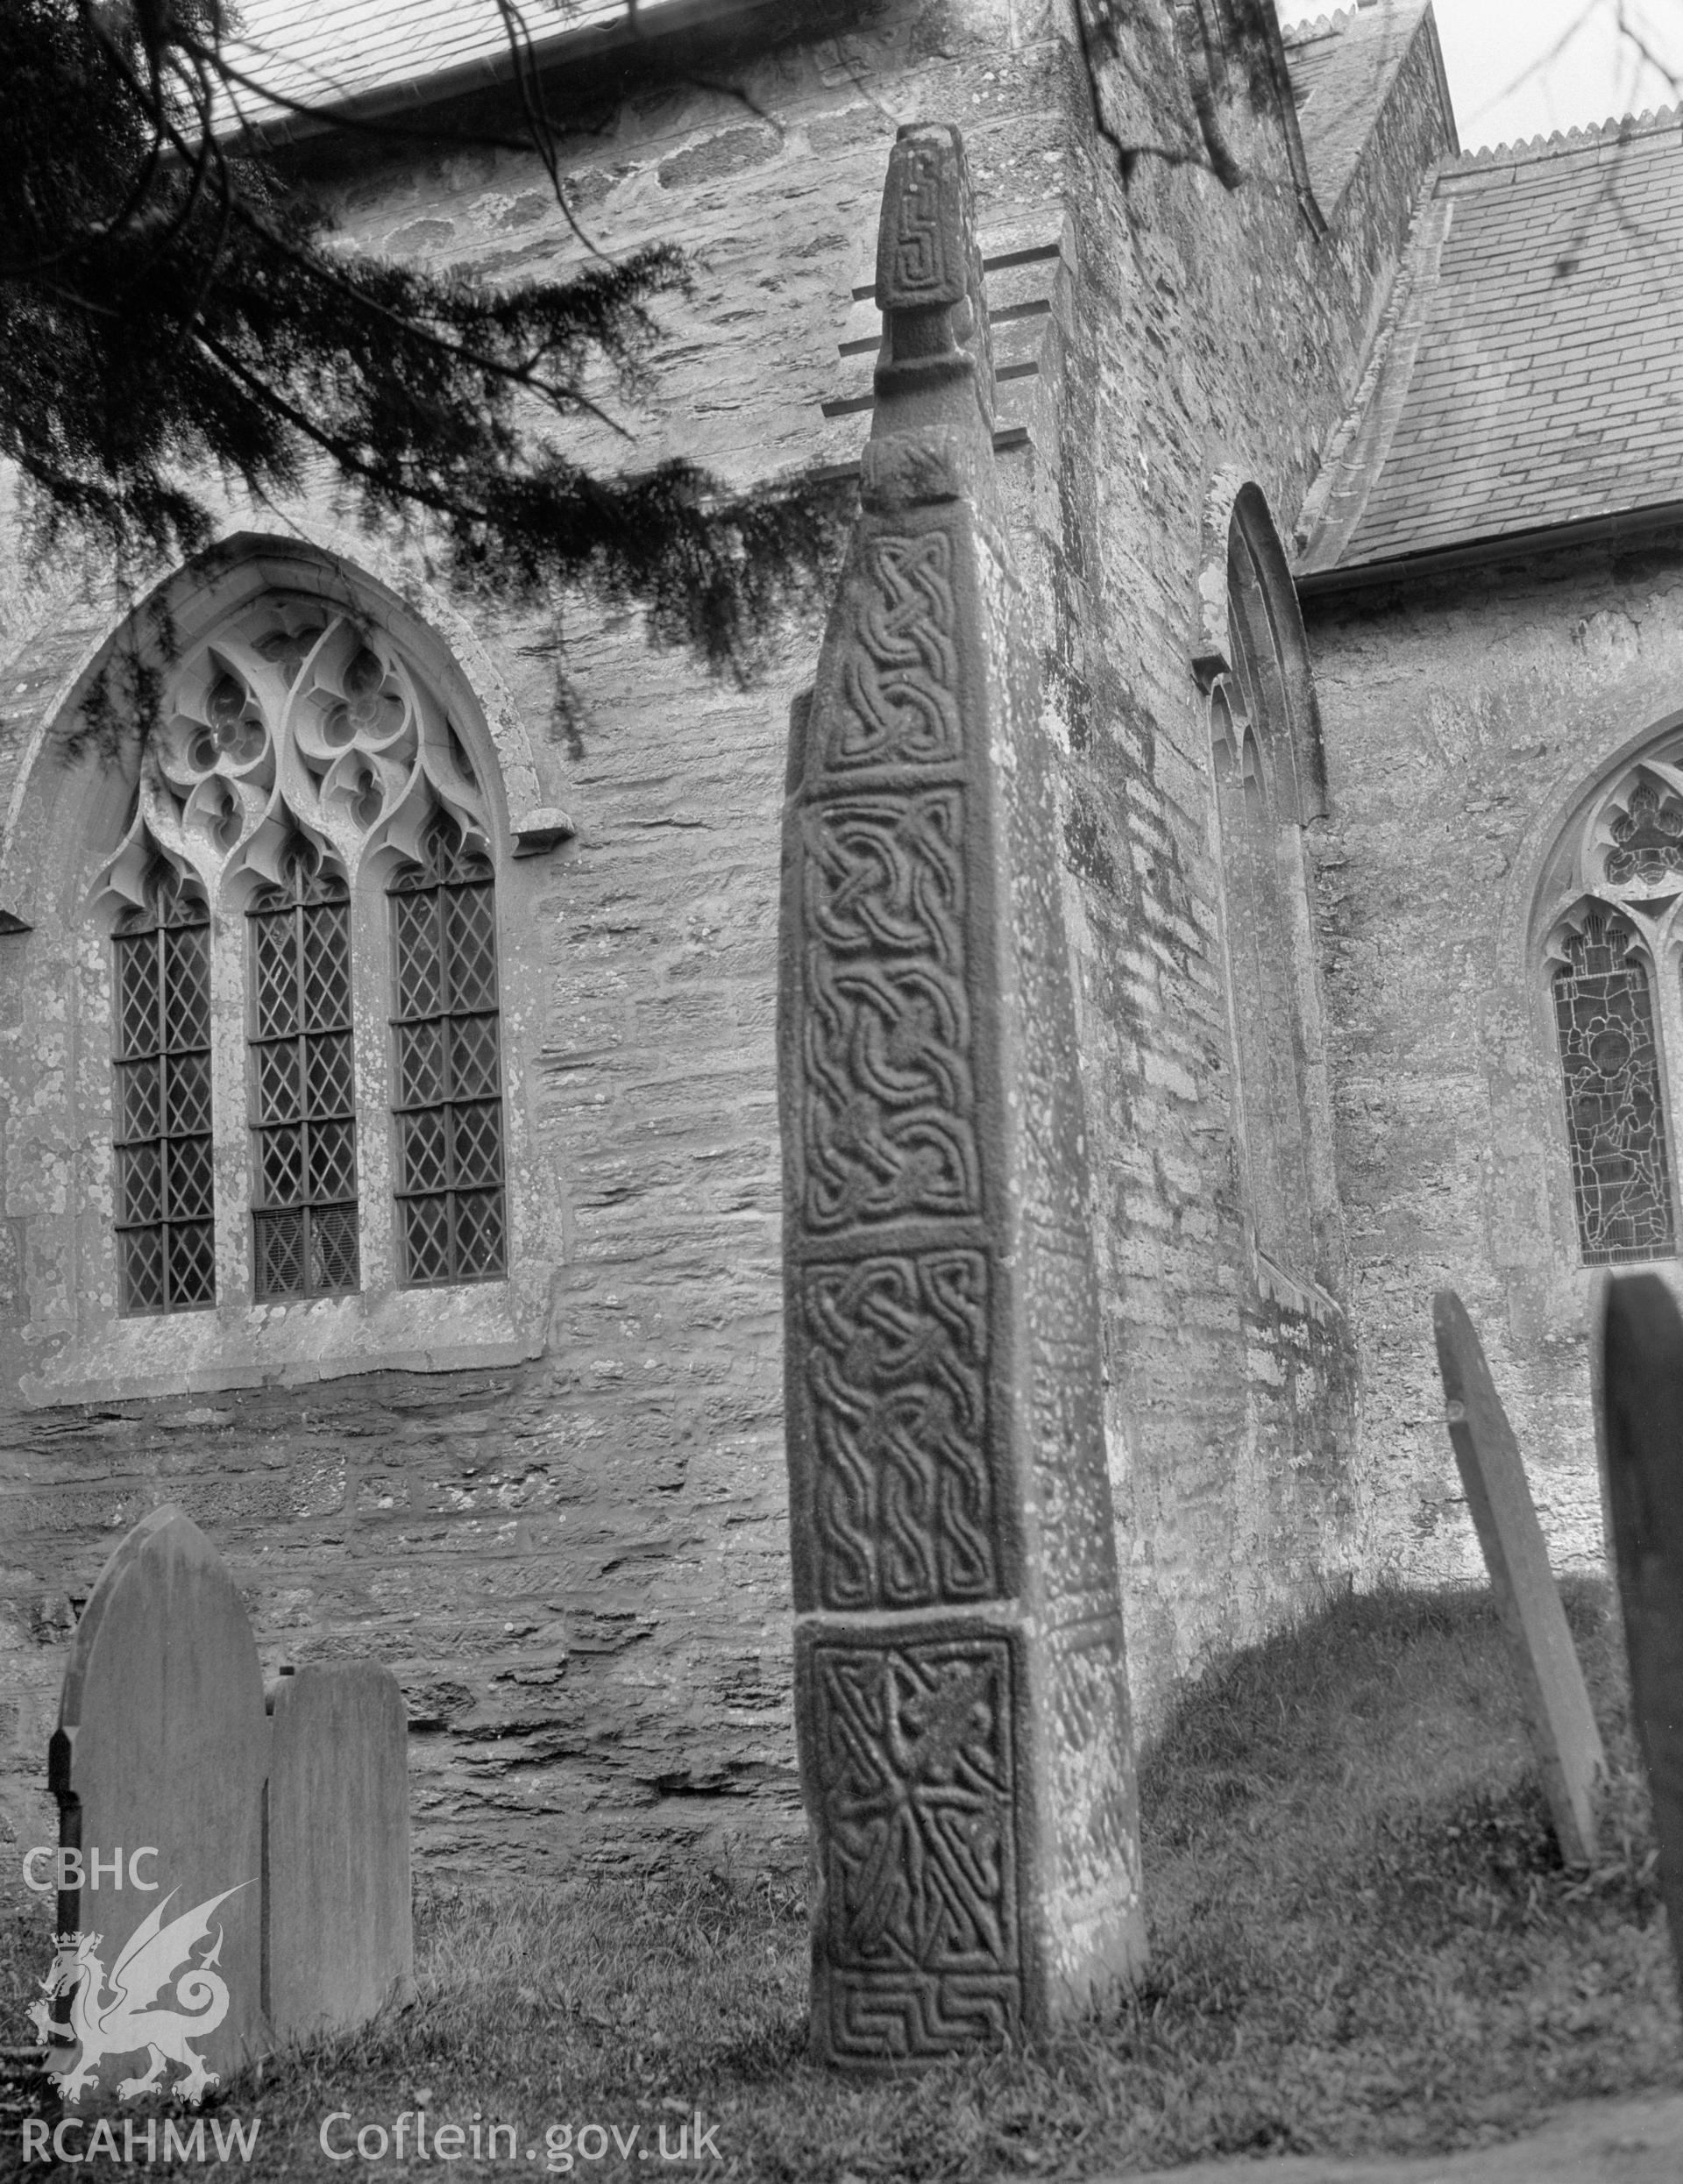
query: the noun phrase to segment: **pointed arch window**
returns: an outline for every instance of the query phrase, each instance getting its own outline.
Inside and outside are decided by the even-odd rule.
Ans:
[[[1651,983],[1635,927],[1616,911],[1595,904],[1561,943],[1566,959],[1553,971],[1552,993],[1564,1078],[1572,1173],[1583,1261],[1588,1265],[1624,1263],[1671,1256],[1675,1249],[1673,1210]]]
[[[144,881],[144,901],[119,918],[115,935],[114,1141],[115,1214],[120,1308],[126,1314],[156,1313],[209,1305],[216,1299],[209,914],[202,893],[167,860],[155,857]]]
[[[1289,570],[1260,494],[1247,485],[1233,504],[1225,541],[1226,659],[1211,686],[1211,728],[1229,1001],[1232,1033],[1235,1123],[1252,1239],[1257,1256],[1304,1294],[1337,1292],[1342,1278],[1312,914],[1303,838],[1305,815],[1317,809],[1307,651]]]
[[[1314,1265],[1308,1156],[1294,1018],[1293,957],[1275,844],[1278,825],[1252,721],[1235,707],[1239,693],[1231,683],[1218,690],[1211,713],[1221,838],[1230,991],[1252,1220],[1257,1249],[1282,1270],[1307,1273]]]
[[[426,829],[418,859],[401,865],[389,882],[394,969],[394,1085],[401,1278],[409,1287],[500,1277],[507,1265],[494,874],[488,859],[467,845],[457,823],[441,813]]]
[[[357,1163],[349,893],[345,881],[311,844],[295,836],[281,856],[281,880],[258,892],[248,907],[251,1085],[253,1153],[253,1287],[258,1301],[323,1295],[356,1289],[359,1277]]]
[[[124,836],[99,886],[117,905],[117,1226],[124,1312],[163,1312],[215,1301],[218,1256],[228,1286],[237,1255],[249,1266],[248,1301],[263,1305],[502,1279],[510,1260],[494,881],[487,800],[464,737],[437,689],[382,626],[316,596],[268,592],[209,625],[163,684],[162,716]],[[221,1069],[220,1118],[231,1132],[239,1104],[238,1049],[209,1037],[212,970],[217,991],[244,1016],[245,1161],[224,1164],[224,1206],[213,1204],[209,1084]],[[352,1002],[369,1002],[359,1035]]]

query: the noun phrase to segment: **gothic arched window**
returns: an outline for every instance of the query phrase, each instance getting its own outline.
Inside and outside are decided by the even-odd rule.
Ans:
[[[1577,1240],[1584,1265],[1610,1265],[1674,1256],[1677,1250],[1676,1157],[1668,1115],[1683,1092],[1678,1072],[1683,1068],[1683,734],[1675,722],[1607,774],[1582,798],[1545,864],[1532,931],[1540,944],[1552,1027]]]
[[[380,573],[298,537],[245,533],[221,541],[107,630],[65,695],[44,707],[17,757],[0,836],[6,943],[0,1045],[0,1161],[9,1199],[0,1227],[0,1335],[29,1401],[93,1403],[391,1371],[471,1369],[543,1355],[554,1331],[554,1278],[567,1246],[560,1125],[542,1102],[544,984],[556,971],[557,851],[573,829],[545,797],[559,786],[560,757],[532,745],[517,702],[466,622],[396,564]]]
[[[125,841],[107,869],[103,892],[131,904],[117,917],[117,1221],[124,1314],[207,1304],[242,1291],[263,1305],[357,1294],[373,1267],[398,1288],[486,1282],[508,1272],[494,871],[483,793],[461,736],[433,691],[383,631],[316,597],[273,593],[217,623],[171,672]],[[219,1098],[217,1118],[231,1150],[243,1106],[248,1157],[217,1163],[210,1124],[214,993],[245,1015],[245,1099]],[[226,1179],[225,1207],[214,1204],[212,1170]],[[209,905],[244,914],[211,928]]]
[[[1330,1135],[1303,832],[1305,806],[1303,753],[1310,748],[1307,652],[1289,574],[1260,493],[1246,486],[1230,517],[1226,544],[1225,661],[1211,690],[1211,726],[1235,1075],[1236,1134],[1240,1144],[1253,1239],[1260,1257],[1305,1291],[1338,1281]]]
[[[1673,1213],[1651,983],[1639,936],[1627,918],[1597,905],[1587,911],[1579,929],[1566,932],[1561,943],[1566,958],[1553,971],[1552,990],[1565,1083],[1569,1146],[1582,1253],[1586,1264],[1619,1263],[1670,1256],[1673,1249]]]
[[[113,1139],[115,1156],[114,1220],[122,1310],[131,1313],[162,1313],[211,1305],[216,1299],[209,933],[209,914],[202,891],[167,860],[157,856],[144,871],[141,902],[118,918],[115,936]]]

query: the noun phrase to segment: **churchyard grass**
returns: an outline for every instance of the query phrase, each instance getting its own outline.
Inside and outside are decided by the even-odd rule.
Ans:
[[[330,2165],[316,2143],[323,2117],[348,2109],[335,2142],[423,2104],[437,2125],[515,2122],[524,2174],[543,2174],[546,2129],[604,2126],[605,2158],[577,2159],[572,2176],[697,2175],[696,2166],[622,2160],[607,2130],[638,2125],[643,2147],[701,2116],[721,2158],[707,2173],[804,2184],[1087,2174],[1257,2150],[1424,2152],[1509,2136],[1565,2098],[1679,2083],[1683,2053],[1643,1790],[1631,1744],[1617,1626],[1605,1586],[1569,1583],[1566,1601],[1613,1767],[1599,1868],[1577,1875],[1561,1867],[1517,1709],[1512,1668],[1488,1593],[1392,1591],[1339,1600],[1288,1634],[1218,1664],[1185,1698],[1143,1770],[1144,1845],[1154,1967],[1142,1995],[1031,2051],[951,2063],[903,2082],[849,2083],[805,2061],[806,1924],[799,1891],[725,1875],[703,1884],[615,1882],[498,1897],[437,1892],[420,1901],[416,2008],[281,2059],[213,2096],[212,2111],[264,2117],[252,2177],[441,2175],[431,2160]],[[11,1917],[0,1962],[11,2041],[42,1950],[41,1912]],[[455,2175],[498,2174],[467,2153]]]

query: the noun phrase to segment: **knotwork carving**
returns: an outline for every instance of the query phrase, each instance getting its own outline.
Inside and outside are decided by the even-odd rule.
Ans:
[[[975,1134],[971,1013],[964,979],[963,793],[953,786],[911,796],[849,799],[814,805],[805,815],[806,1003],[804,1127],[807,1220],[814,1234],[912,1214],[974,1213],[980,1206],[979,1164]]]
[[[824,1940],[833,2048],[838,2057],[932,2056],[1012,2032],[1022,2013],[1012,1735],[1014,1668],[1010,1640],[1003,1635],[874,1646],[814,1642],[811,1661],[814,1750],[825,1857]]]
[[[953,582],[954,540],[945,530],[930,530],[909,536],[879,536],[867,540],[841,677],[841,701],[827,708],[822,739],[822,765],[832,772],[875,765],[952,764],[961,757],[957,611]]]
[[[886,316],[857,524],[810,701],[792,713],[785,822],[778,1042],[785,1151],[786,1388],[802,1781],[820,1881],[814,1909],[813,2042],[820,2058],[855,2069],[894,2068],[1023,2037],[1128,1975],[1143,1950],[1111,1497],[1104,1461],[1079,1081],[1055,831],[1022,595],[1010,566],[989,428],[986,317],[967,172],[957,130],[932,123],[903,130],[893,153],[879,236],[878,300]]]
[[[813,1427],[813,1519],[819,1604],[831,1609],[907,1608],[994,1597],[1001,1590],[993,1540],[994,1501],[986,1412],[987,1270],[984,1256],[970,1249],[869,1258],[853,1264],[811,1268],[805,1277],[806,1377]]]
[[[877,301],[881,310],[956,302],[966,295],[969,267],[962,204],[962,173],[949,134],[902,135],[891,157],[887,202],[879,230]]]

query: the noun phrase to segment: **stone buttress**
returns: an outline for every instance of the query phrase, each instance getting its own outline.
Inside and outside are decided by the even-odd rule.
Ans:
[[[903,128],[884,190],[875,293],[885,319],[858,519],[810,699],[792,721],[785,828],[779,1044],[785,1192],[785,1356],[800,1763],[816,1860],[813,2039],[820,2057],[858,2068],[904,2066],[1040,2029],[1139,1970],[1144,1960],[1133,1763],[1112,1514],[1105,1461],[1084,1135],[1052,802],[1021,594],[1010,564],[992,453],[989,333],[962,143],[950,126]]]

